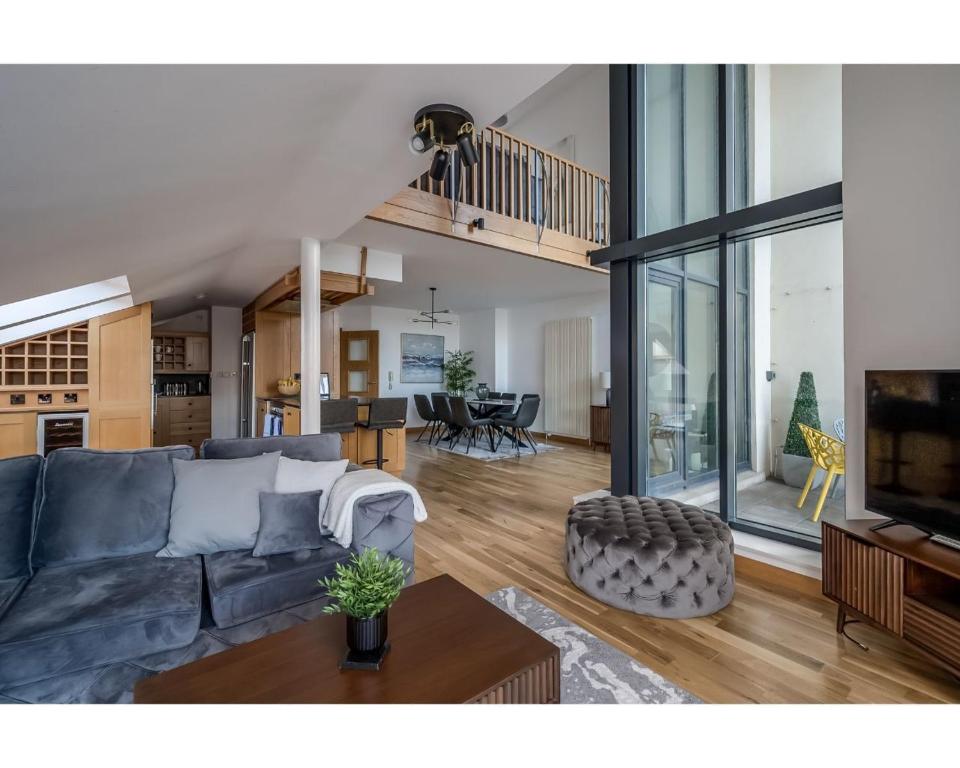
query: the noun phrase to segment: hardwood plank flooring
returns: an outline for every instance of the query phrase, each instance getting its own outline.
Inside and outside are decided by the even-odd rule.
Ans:
[[[713,616],[683,621],[654,619],[614,609],[581,593],[566,577],[562,562],[565,518],[573,496],[609,485],[609,455],[571,444],[541,455],[487,463],[437,450],[414,441],[419,431],[410,429],[404,478],[419,488],[430,517],[416,531],[417,576],[420,580],[447,572],[481,595],[513,584],[707,702],[724,703],[883,703],[960,702],[960,682],[894,638],[859,624],[848,630],[871,648],[866,653],[835,633],[835,604],[820,595],[820,582],[738,556],[736,596],[730,606]]]

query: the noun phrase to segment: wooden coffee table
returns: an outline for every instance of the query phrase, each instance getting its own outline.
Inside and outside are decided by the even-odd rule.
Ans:
[[[388,615],[390,649],[380,671],[340,671],[337,666],[345,651],[345,617],[338,615],[322,617],[146,679],[135,685],[134,700],[138,703],[560,703],[559,649],[446,574],[404,589]]]

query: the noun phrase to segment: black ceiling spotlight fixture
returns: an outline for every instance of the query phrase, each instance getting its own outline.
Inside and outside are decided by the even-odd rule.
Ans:
[[[438,148],[431,165],[430,177],[439,182],[443,177],[449,164],[449,150],[456,145],[463,167],[471,167],[479,161],[473,142],[474,122],[472,115],[462,108],[449,104],[432,104],[421,109],[416,113],[414,121],[414,133],[409,143],[411,150],[422,155],[436,145]]]
[[[460,157],[464,167],[470,167],[477,164],[478,158],[473,141],[472,130],[467,132],[463,132],[458,135],[457,143],[460,153]]]
[[[442,181],[445,175],[449,161],[449,154],[441,147],[436,152],[432,161],[429,172],[430,177],[435,181]]]

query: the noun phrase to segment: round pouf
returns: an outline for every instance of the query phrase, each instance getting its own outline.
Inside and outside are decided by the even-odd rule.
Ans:
[[[735,587],[733,538],[730,528],[717,516],[697,507],[663,499],[629,496],[624,497],[608,496],[578,503],[569,511],[566,533],[566,568],[569,578],[583,591],[604,603],[637,613],[664,618],[688,618],[708,615],[725,607],[733,597]]]

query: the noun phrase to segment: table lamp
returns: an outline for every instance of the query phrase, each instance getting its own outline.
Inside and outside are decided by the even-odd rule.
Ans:
[[[612,380],[611,371],[603,371],[599,373],[600,386],[605,390],[606,396],[606,405],[610,407],[610,393]]]

